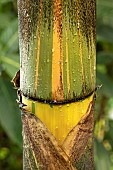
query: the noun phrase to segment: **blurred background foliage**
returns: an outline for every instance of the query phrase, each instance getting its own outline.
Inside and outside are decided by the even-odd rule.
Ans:
[[[16,90],[14,90],[11,80],[19,68],[19,58],[18,35],[18,31],[17,8],[17,4],[16,0],[0,0],[0,140],[0,170],[22,170],[22,146],[21,123],[21,119],[20,112],[17,105],[15,101],[17,97],[16,94]],[[97,85],[103,85],[97,93],[97,99],[95,109],[95,170],[113,170],[113,0],[97,0]]]

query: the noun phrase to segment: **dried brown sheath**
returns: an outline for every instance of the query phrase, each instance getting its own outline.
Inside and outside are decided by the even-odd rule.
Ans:
[[[36,116],[31,113],[27,113],[27,112],[23,110],[22,118],[23,126],[23,141],[25,164],[24,170],[29,170],[33,169],[34,170],[40,168],[38,169],[45,170],[61,170],[59,169],[66,170],[73,170],[75,169],[71,164],[68,157],[61,147],[59,147],[57,142],[53,135],[51,133],[46,127]]]
[[[92,103],[91,101],[87,110],[87,112],[81,119],[78,123],[70,132],[67,136],[62,146],[65,151],[69,157],[70,161],[73,163],[77,161],[81,156],[84,152],[86,147],[87,147],[89,140],[92,136],[93,132],[94,122],[93,114],[94,108],[94,103],[92,100]]]
[[[17,90],[20,86],[20,70],[18,70],[15,75],[13,79],[11,81],[14,85],[16,89],[17,87]]]

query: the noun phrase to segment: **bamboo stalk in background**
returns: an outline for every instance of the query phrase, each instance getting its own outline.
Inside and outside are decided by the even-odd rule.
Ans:
[[[96,68],[95,34],[95,0],[41,0],[18,0],[19,35],[20,51],[20,87],[22,95],[22,102],[28,105],[22,110],[23,134],[24,170],[31,169],[46,169],[50,170],[65,169],[85,169],[89,170],[93,169],[93,145],[92,147],[93,139],[93,126],[94,122],[93,117],[93,113],[95,93],[95,85],[96,77],[95,72]]]

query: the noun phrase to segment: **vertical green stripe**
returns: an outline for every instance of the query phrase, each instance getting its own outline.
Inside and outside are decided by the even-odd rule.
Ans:
[[[68,97],[68,91],[67,76],[67,70],[68,72],[67,67],[68,61],[66,59],[66,28],[67,30],[65,23],[64,18],[63,21],[63,27],[62,34],[63,34],[62,38],[63,36],[62,41],[63,56],[63,84],[64,94],[64,98],[67,99]]]
[[[40,52],[39,61],[38,78],[38,85],[37,94],[38,98],[42,98],[44,99],[51,98],[52,86],[52,52],[53,42],[53,38],[52,25],[50,30],[48,30],[48,24],[46,23],[42,23],[41,29],[40,40]]]
[[[85,91],[87,95],[87,91],[89,94],[89,87],[91,87],[91,82],[90,67],[90,59],[91,61],[90,57],[91,59],[90,49],[88,49],[88,47],[87,43],[90,43],[88,42],[87,41],[86,37],[83,36],[82,31],[81,29],[81,35],[82,47],[83,61],[84,76],[84,86],[86,86],[82,88],[84,89],[85,87],[85,89],[84,93]]]
[[[79,96],[80,96],[82,87],[82,73],[81,69],[80,56],[80,50],[78,40],[77,29],[75,28],[76,29],[72,32],[71,30],[68,31],[69,43],[68,49],[69,53],[69,69],[70,81],[70,85],[71,91],[70,89],[71,95],[72,98],[76,96],[76,97]]]
[[[36,114],[35,113],[35,102],[32,102],[32,113]]]

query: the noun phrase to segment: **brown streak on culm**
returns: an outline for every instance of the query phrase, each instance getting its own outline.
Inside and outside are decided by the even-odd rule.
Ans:
[[[62,54],[63,56],[62,51],[62,1],[60,0],[54,0],[54,24],[58,25],[57,26],[57,33],[58,39],[60,46],[60,58],[59,63],[60,69],[59,82],[60,80],[59,84],[60,83],[56,90],[52,92],[54,93],[53,95],[53,99],[58,100],[64,100],[63,84],[63,77],[62,79],[63,75],[63,59]]]

